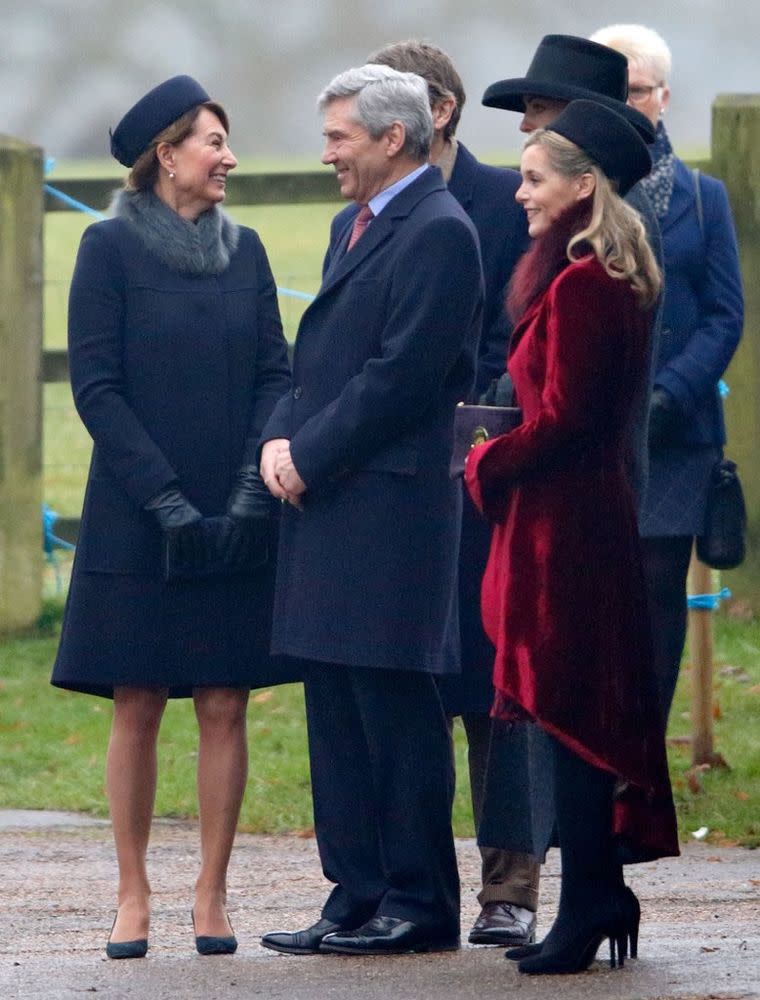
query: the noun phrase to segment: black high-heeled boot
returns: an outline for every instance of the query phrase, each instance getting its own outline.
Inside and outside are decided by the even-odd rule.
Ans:
[[[635,896],[624,886],[621,867],[615,860],[612,833],[612,805],[614,776],[588,764],[557,741],[554,741],[555,787],[554,793],[562,863],[562,882],[558,915],[539,951],[520,958],[518,967],[521,972],[531,974],[551,974],[577,972],[590,966],[603,939],[610,938],[611,965],[624,962],[630,939],[632,951],[636,947],[639,913]]]
[[[640,907],[638,899],[629,887],[625,887],[622,905],[625,912],[625,921],[627,929],[627,937],[630,944],[630,958],[637,958],[638,931],[640,919]],[[512,961],[518,961],[540,954],[544,945],[543,941],[508,949],[503,957]],[[621,966],[627,956],[624,951],[619,950]]]

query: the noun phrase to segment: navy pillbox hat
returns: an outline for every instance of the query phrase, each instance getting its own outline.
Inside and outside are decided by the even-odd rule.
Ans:
[[[191,109],[211,99],[203,87],[189,75],[178,75],[158,85],[141,98],[123,117],[114,130],[110,132],[111,154],[124,166],[131,167],[159,133]]]
[[[649,173],[652,165],[650,153],[640,134],[625,118],[615,111],[594,101],[584,100],[575,100],[570,102],[545,130],[558,133],[585,151],[611,181],[615,182],[620,195],[625,195],[633,185]]]

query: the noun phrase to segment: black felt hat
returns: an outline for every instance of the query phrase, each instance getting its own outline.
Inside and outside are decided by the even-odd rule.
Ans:
[[[626,105],[627,91],[627,58],[609,47],[577,36],[553,34],[544,37],[538,46],[525,77],[504,80],[491,84],[484,93],[482,102],[485,106],[524,112],[524,96],[532,96],[561,101],[584,99],[592,100],[611,108],[631,123],[648,143],[654,142],[654,127],[644,115]]]
[[[114,130],[110,132],[112,155],[125,166],[131,167],[158,134],[191,109],[211,99],[203,87],[189,75],[178,75],[158,85],[141,98],[123,117]]]
[[[602,170],[607,177],[616,184],[619,193],[624,196],[631,187],[650,172],[652,163],[648,148],[635,128],[619,114],[595,101],[576,100],[569,103],[546,129],[563,136],[582,149]]]

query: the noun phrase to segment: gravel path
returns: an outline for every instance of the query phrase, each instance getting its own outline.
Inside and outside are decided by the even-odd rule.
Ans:
[[[189,909],[198,856],[196,824],[164,821],[156,823],[149,856],[154,898],[149,957],[145,961],[109,962],[103,950],[114,907],[115,866],[109,824],[64,814],[0,813],[0,1000],[77,998],[87,996],[168,1000],[262,997],[292,1000],[489,1000],[513,994],[520,1000],[561,997],[565,1000],[742,1000],[760,997],[760,852],[690,843],[681,858],[629,868],[629,881],[641,899],[643,914],[639,959],[614,972],[598,961],[587,974],[570,977],[523,978],[502,956],[501,949],[464,947],[460,952],[440,955],[358,959],[323,956],[291,958],[263,950],[257,938],[270,929],[292,929],[312,923],[326,894],[313,839],[239,834],[231,869],[230,914],[241,945],[234,957],[202,958],[194,953]],[[478,856],[473,840],[458,841],[463,891],[462,924],[465,934],[477,914]],[[559,881],[557,853],[552,851],[543,877],[539,930],[546,930],[556,907]]]

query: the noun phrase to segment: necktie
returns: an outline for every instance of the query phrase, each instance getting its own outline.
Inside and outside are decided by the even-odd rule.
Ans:
[[[370,221],[373,217],[373,213],[368,205],[363,205],[355,219],[346,252],[350,251],[365,231]]]

